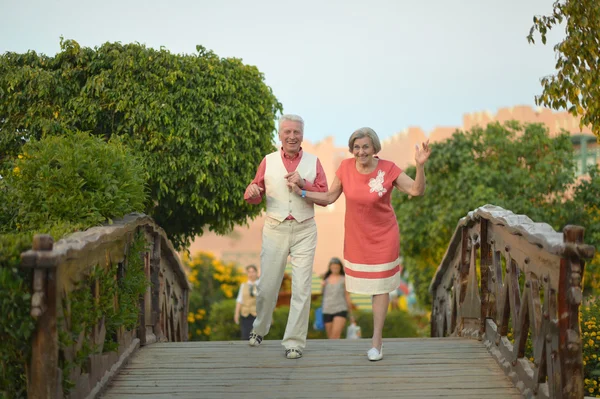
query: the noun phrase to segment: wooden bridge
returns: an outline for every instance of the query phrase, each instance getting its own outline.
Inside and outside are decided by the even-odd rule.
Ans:
[[[568,225],[561,235],[548,226],[488,204],[461,219],[429,289],[433,297],[430,339],[384,339],[384,361],[372,363],[365,356],[371,340],[309,340],[303,359],[285,360],[280,342],[267,340],[255,349],[242,342],[186,342],[189,287],[182,264],[162,229],[146,216],[135,214],[108,226],[77,233],[54,245],[48,236],[36,236],[32,250],[22,253],[23,266],[34,269],[32,315],[37,319],[28,378],[29,398],[234,398],[386,398],[390,397],[531,398],[583,398],[583,369],[579,311],[584,260],[593,256],[594,248],[583,243],[583,228]],[[97,300],[106,292],[92,272],[95,268],[117,268],[116,279],[127,278],[128,250],[137,231],[148,244],[143,256],[148,287],[140,302],[138,327],[129,331],[121,329],[115,333],[116,350],[103,348],[107,332],[103,319],[81,332],[71,345],[59,344],[59,333],[74,335],[68,296],[83,284]],[[97,350],[73,366],[79,352],[86,345]],[[61,382],[66,371],[74,384],[66,395]],[[114,307],[120,306],[115,296]]]

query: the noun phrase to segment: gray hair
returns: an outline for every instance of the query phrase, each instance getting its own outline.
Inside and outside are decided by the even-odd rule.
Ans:
[[[362,138],[367,137],[371,139],[374,149],[376,155],[381,149],[381,144],[377,134],[374,130],[368,127],[365,127],[358,129],[354,132],[353,132],[348,141],[349,150],[352,154],[353,152],[354,141]]]
[[[278,131],[281,129],[281,124],[285,121],[299,122],[301,125],[302,133],[304,129],[304,122],[302,118],[300,116],[292,114],[284,114],[279,118]]]

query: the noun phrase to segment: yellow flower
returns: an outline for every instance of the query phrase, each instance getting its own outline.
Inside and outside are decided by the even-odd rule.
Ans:
[[[20,168],[17,166],[15,166],[13,170],[13,173],[18,176],[19,174],[20,176]]]
[[[206,336],[210,335],[211,331],[211,330],[210,326],[206,326],[204,330],[204,335],[208,335]]]
[[[594,345],[594,342],[591,338],[588,342],[588,343],[590,346]]]
[[[202,309],[198,309],[196,314],[195,316],[196,320],[200,320],[204,319],[204,318],[206,314],[206,310]]]
[[[18,157],[18,159],[23,159],[24,158],[22,154],[19,154]]]
[[[196,335],[201,335],[202,333],[203,332],[199,329],[196,329],[195,331]]]
[[[189,313],[188,316],[188,323],[193,323],[195,319],[194,320],[194,315],[193,313]]]

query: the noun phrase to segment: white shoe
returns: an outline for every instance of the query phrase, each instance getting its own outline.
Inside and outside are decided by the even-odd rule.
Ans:
[[[263,339],[263,337],[257,334],[253,331],[250,333],[249,344],[251,346],[259,346],[261,343]]]
[[[302,351],[299,349],[294,348],[290,348],[285,350],[285,355],[287,359],[298,359],[302,357]]]
[[[382,344],[380,351],[376,348],[372,348],[367,352],[367,356],[370,362],[371,361],[378,361],[383,359],[383,346]]]

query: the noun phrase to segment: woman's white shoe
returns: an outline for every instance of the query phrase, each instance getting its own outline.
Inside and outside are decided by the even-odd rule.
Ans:
[[[367,352],[367,356],[370,361],[378,361],[382,359],[383,357],[383,345],[382,345],[380,350],[379,350],[376,348],[372,348]]]

